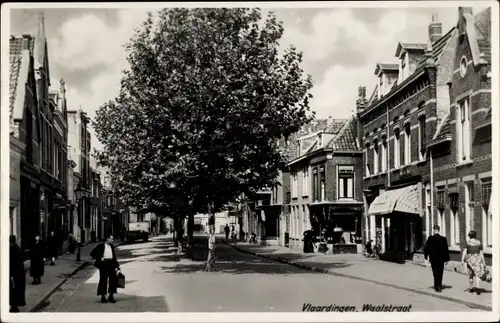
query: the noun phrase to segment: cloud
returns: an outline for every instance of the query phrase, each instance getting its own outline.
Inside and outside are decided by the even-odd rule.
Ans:
[[[350,116],[355,109],[355,104],[358,86],[367,86],[368,94],[371,94],[375,80],[373,73],[377,62],[398,63],[398,59],[394,55],[398,42],[426,43],[428,38],[428,26],[433,12],[441,12],[440,16],[445,17],[443,24],[443,33],[447,32],[456,21],[453,8],[438,9],[385,9],[379,14],[369,16],[369,11],[374,9],[342,9],[327,10],[316,15],[310,22],[309,32],[301,31],[292,24],[286,25],[283,44],[293,44],[300,50],[304,51],[304,70],[309,73],[313,72],[313,78],[315,85],[311,93],[315,96],[311,102],[311,108],[316,112],[318,117],[331,116],[337,118],[344,118]],[[370,18],[368,23],[364,20],[363,16]],[[360,14],[359,10],[368,11]]]
[[[126,59],[126,52],[123,46],[133,35],[135,30],[146,18],[147,10],[130,9],[118,11],[118,22],[112,27],[108,26],[102,19],[92,14],[88,14],[65,21],[61,26],[57,37],[49,38],[51,64],[56,64],[58,68],[53,69],[59,74],[53,76],[52,85],[59,83],[54,81],[64,77],[64,71],[70,72],[73,82],[66,82],[68,105],[70,109],[77,109],[81,107],[92,119],[97,109],[104,103],[116,97],[120,90],[121,71],[128,68],[128,63]],[[101,149],[101,145],[97,140],[93,129],[91,129],[92,135],[92,144],[94,148]],[[89,75],[88,70],[99,68],[99,72]],[[85,79],[76,80],[75,75],[85,76]]]

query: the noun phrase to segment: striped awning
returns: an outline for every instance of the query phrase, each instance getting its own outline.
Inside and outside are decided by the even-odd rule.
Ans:
[[[399,189],[389,190],[384,192],[375,198],[375,199],[371,204],[368,211],[368,215],[380,215],[389,214],[395,211],[399,212],[415,214],[420,214],[420,197],[419,184],[404,187]]]

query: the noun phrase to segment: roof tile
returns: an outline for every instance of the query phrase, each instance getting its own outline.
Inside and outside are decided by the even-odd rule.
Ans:
[[[344,123],[345,129],[336,137],[330,142],[328,146],[332,148],[336,151],[354,151],[359,150],[357,143],[357,129],[355,120],[354,118],[349,120],[345,120]]]

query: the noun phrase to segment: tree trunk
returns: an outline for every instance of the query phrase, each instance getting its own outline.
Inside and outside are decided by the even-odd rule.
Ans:
[[[206,271],[209,272],[215,271],[215,250],[216,246],[215,239],[215,215],[213,214],[211,205],[210,204],[208,208],[209,214],[209,218],[208,222],[209,226],[208,249],[208,254],[206,267]]]

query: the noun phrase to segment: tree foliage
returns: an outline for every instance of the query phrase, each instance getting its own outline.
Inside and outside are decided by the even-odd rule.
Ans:
[[[278,149],[276,141],[295,132],[313,117],[309,107],[311,80],[301,69],[302,55],[293,46],[280,53],[279,41],[283,33],[282,23],[272,13],[263,19],[259,9],[230,8],[162,9],[155,24],[151,13],[126,46],[130,69],[124,72],[119,96],[99,108],[94,124],[98,139],[104,144],[104,151],[98,154],[99,161],[110,168],[115,186],[124,200],[137,207],[172,207],[174,192],[180,192],[185,201],[189,201],[194,211],[203,211],[210,202],[216,212],[243,192],[253,192],[272,182],[276,177],[278,169],[286,160]]]

